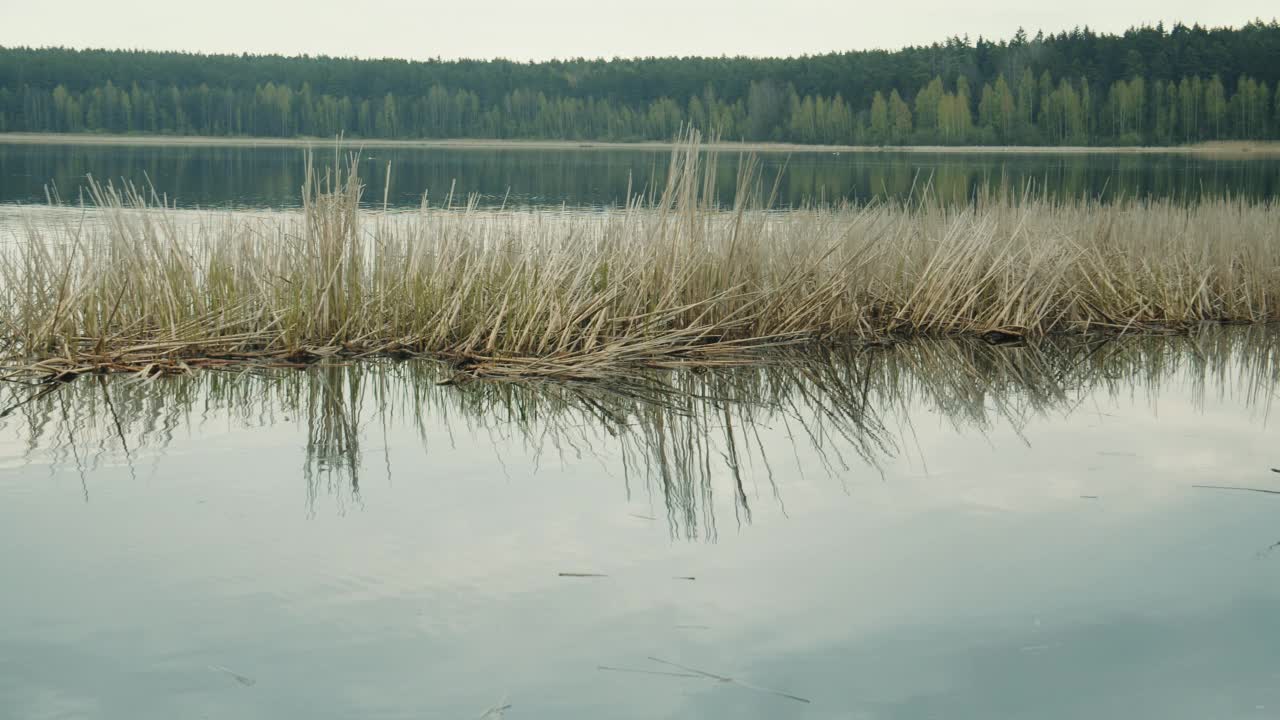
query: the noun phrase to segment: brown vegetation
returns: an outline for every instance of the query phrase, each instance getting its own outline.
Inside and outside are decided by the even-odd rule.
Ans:
[[[695,138],[674,152],[666,187],[616,210],[596,213],[485,211],[472,206],[387,214],[360,209],[360,179],[310,173],[302,213],[261,216],[210,214],[193,221],[130,188],[94,186],[94,221],[55,226],[32,224],[0,249],[0,359],[12,374],[62,378],[99,370],[154,371],[257,362],[297,364],[332,356],[431,355],[474,374],[593,378],[632,368],[738,363],[761,349],[785,345],[845,345],[913,335],[966,334],[1002,339],[1054,333],[1184,329],[1205,322],[1280,321],[1280,206],[1239,200],[1090,202],[999,196],[956,207],[925,201],[773,212],[747,161],[733,207],[720,207],[711,200],[709,163]]]

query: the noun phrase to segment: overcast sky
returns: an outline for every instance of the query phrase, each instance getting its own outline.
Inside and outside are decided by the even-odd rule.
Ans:
[[[857,3],[850,0],[657,0],[618,2],[611,0],[450,0],[367,0],[363,2],[252,0],[161,0],[64,0],[60,2],[1,0],[0,45],[95,47],[414,58],[455,57],[531,59],[660,55],[737,55],[776,56],[925,44],[952,36],[1006,38],[1022,25],[1032,34],[1088,25],[1096,30],[1117,32],[1135,24],[1179,21],[1212,25],[1238,25],[1255,18],[1271,19],[1277,15],[1275,0],[1083,0],[1048,3],[1000,0],[976,4],[936,0],[895,0]]]

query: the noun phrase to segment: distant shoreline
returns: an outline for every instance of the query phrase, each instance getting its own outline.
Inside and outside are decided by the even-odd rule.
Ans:
[[[1028,154],[1072,155],[1077,154],[1187,154],[1243,157],[1280,155],[1280,142],[1226,141],[1174,146],[881,146],[824,145],[760,142],[722,142],[704,144],[706,149],[724,152],[793,153],[840,153]],[[339,143],[335,138],[296,138],[56,133],[0,133],[0,144],[19,145],[221,146],[236,147],[333,147]],[[353,147],[420,148],[491,150],[503,149],[524,150],[637,150],[666,151],[677,147],[677,143],[653,141],[627,142],[550,140],[459,139],[405,139],[344,139],[341,144]]]

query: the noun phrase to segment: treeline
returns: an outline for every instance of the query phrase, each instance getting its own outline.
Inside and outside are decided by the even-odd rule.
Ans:
[[[216,56],[125,51],[0,48],[0,131],[159,133],[218,135],[432,138],[669,139],[685,124],[717,131],[727,139],[843,144],[1169,144],[1204,140],[1280,138],[1280,26],[1275,21],[1236,28],[1148,27],[1105,36],[1087,30],[997,42],[956,39],[926,47],[781,59],[727,58],[663,58],[516,63],[502,60],[416,62],[268,56]]]

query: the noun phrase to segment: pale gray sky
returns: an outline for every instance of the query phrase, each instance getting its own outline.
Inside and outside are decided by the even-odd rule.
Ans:
[[[457,57],[530,59],[662,55],[790,55],[930,43],[954,35],[1009,37],[1019,26],[1048,32],[1086,25],[1098,30],[1119,32],[1131,25],[1160,21],[1228,25],[1277,16],[1275,0],[1078,0],[1074,2],[1034,3],[1023,0],[994,0],[976,5],[942,0],[896,0],[863,4],[846,0],[649,0],[645,2],[606,0],[472,0],[468,3],[431,0],[394,0],[281,2],[274,0],[164,0],[65,0],[57,3],[1,0],[0,45],[97,47],[412,58]]]

